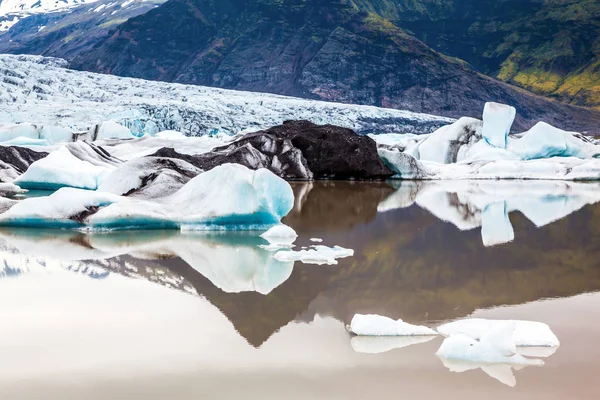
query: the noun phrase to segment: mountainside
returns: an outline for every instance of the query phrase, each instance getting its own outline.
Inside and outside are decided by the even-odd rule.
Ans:
[[[119,75],[254,91],[262,91],[325,100],[382,106],[454,117],[465,115],[478,117],[485,101],[496,101],[513,104],[520,113],[514,129],[524,129],[541,119],[559,127],[584,131],[596,129],[599,119],[598,113],[549,101],[482,75],[465,63],[433,50],[389,21],[368,10],[368,6],[380,14],[388,2],[376,2],[340,0],[172,0],[159,7],[120,25],[91,51],[78,55],[71,63],[76,68]]]
[[[97,0],[0,0],[0,33],[7,31],[21,19],[33,15],[50,13],[63,10],[67,10],[85,4],[94,2]]]
[[[463,59],[484,73],[535,92],[577,105],[600,106],[600,3],[596,0],[460,0],[354,0],[363,7],[372,9],[406,29],[438,51]]]
[[[71,58],[83,52],[89,51],[98,41],[107,35],[109,31],[130,18],[143,14],[163,3],[166,0],[144,0],[140,1],[124,0],[96,0],[91,4],[84,4],[74,8],[64,9],[52,12],[38,12],[21,19],[0,37],[0,53],[50,54],[56,57]]]

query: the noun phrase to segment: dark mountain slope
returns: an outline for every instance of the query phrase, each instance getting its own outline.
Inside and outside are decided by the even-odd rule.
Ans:
[[[172,0],[159,7],[120,25],[110,36],[91,51],[76,58],[72,64],[76,68],[120,75],[245,90],[262,91],[319,99],[391,107],[455,117],[466,115],[480,116],[485,100],[511,103],[517,107],[520,115],[516,128],[524,129],[541,119],[558,126],[584,131],[598,132],[599,113],[550,101],[481,75],[464,62],[440,54],[386,20],[373,13],[363,12],[355,2],[343,0]]]
[[[373,6],[380,13],[411,32],[434,49],[467,61],[484,73],[544,95],[574,104],[600,107],[600,2],[596,0],[391,0],[353,0],[363,7]]]

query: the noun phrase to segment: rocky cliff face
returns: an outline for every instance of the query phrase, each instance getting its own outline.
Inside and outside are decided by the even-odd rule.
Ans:
[[[352,2],[348,0],[286,0],[282,1],[266,0],[172,0],[159,7],[122,24],[92,50],[76,57],[72,64],[77,68],[121,75],[254,91],[263,91],[318,99],[406,109],[454,117],[466,115],[478,117],[485,101],[497,101],[515,105],[519,110],[520,120],[515,124],[515,129],[524,129],[541,119],[559,127],[592,132],[598,127],[599,113],[549,101],[482,75],[465,63],[437,52],[377,14],[390,3],[382,2],[369,13],[366,5],[373,7],[376,2]]]

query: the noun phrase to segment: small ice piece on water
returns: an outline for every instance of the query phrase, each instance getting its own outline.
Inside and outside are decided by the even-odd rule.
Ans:
[[[324,265],[322,264],[333,265],[338,264],[337,259],[342,258],[349,257],[354,255],[354,250],[341,247],[340,246],[328,247],[320,245],[314,245],[310,249],[297,251],[280,251],[275,254],[275,258],[280,261],[300,261],[306,264],[311,264]]]
[[[446,336],[450,336],[460,334],[479,340],[490,331],[509,322],[515,322],[515,331],[512,339],[515,346],[526,347],[556,347],[560,346],[560,342],[547,324],[539,322],[516,320],[512,321],[500,320],[492,320],[474,318],[460,320],[442,325],[437,328],[438,332]]]
[[[514,107],[502,104],[491,102],[485,104],[483,115],[483,124],[482,135],[490,145],[501,148],[506,148],[507,142],[507,138],[516,115],[516,110]]]
[[[316,243],[320,243],[323,242],[323,239],[319,238],[312,238],[309,240]]]
[[[14,196],[18,194],[23,194],[28,192],[27,190],[23,189],[16,185],[12,183],[0,183],[0,197],[10,197]]]
[[[260,245],[259,247],[271,252],[275,252],[279,250],[286,249],[290,249],[294,247],[293,243],[296,240],[297,236],[296,232],[290,227],[284,224],[280,224],[271,228],[260,236],[268,241],[270,245]]]
[[[290,227],[284,224],[280,224],[271,228],[260,236],[265,239],[272,243],[278,242],[283,239],[287,241],[292,240],[292,243],[297,237],[297,233]]]
[[[502,364],[510,366],[524,366],[533,365],[540,366],[544,365],[544,361],[537,359],[528,359],[517,353],[512,340],[516,327],[515,321],[504,321],[502,325],[497,325],[478,340],[460,333],[452,335],[445,339],[436,354],[443,361],[448,360],[456,362],[479,364],[482,366],[489,366],[497,364]],[[498,379],[505,382],[512,380]],[[448,366],[446,362],[443,363]]]
[[[439,334],[436,331],[425,326],[413,325],[405,322],[400,319],[394,320],[388,317],[372,314],[364,315],[356,314],[353,318],[350,324],[349,331],[360,336],[434,336]]]
[[[433,336],[381,336],[377,337],[373,336],[355,336],[351,338],[351,345],[354,351],[358,353],[373,354],[378,354],[397,349],[408,347],[413,345],[427,342],[432,340],[436,337],[432,335]]]

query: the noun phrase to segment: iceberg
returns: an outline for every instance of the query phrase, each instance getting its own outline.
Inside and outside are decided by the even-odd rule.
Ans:
[[[510,179],[545,180],[600,180],[600,146],[598,141],[578,133],[561,130],[543,122],[539,122],[529,130],[520,134],[508,135],[516,112],[513,107],[495,103],[487,103],[484,110],[483,121],[465,117],[430,134],[421,136],[409,135],[386,135],[381,139],[377,139],[379,155],[389,168],[396,172],[395,179],[414,180],[464,180],[468,179],[485,180]]]
[[[193,178],[202,173],[203,171],[183,160],[157,157],[142,157],[128,161],[104,176],[98,188],[99,191],[112,193],[125,196],[152,199],[166,196],[177,191]]]
[[[527,358],[517,353],[513,338],[515,337],[517,325],[516,321],[499,321],[493,328],[485,332],[478,340],[470,336],[460,333],[453,333],[445,339],[436,353],[448,369],[454,372],[460,372],[480,368],[490,376],[511,387],[516,385],[516,380],[512,372],[513,368],[518,369],[528,366],[544,366],[544,360]]]
[[[541,322],[516,320],[512,321],[471,318],[457,321],[441,325],[437,329],[440,333],[446,336],[463,335],[475,340],[481,340],[495,330],[502,328],[504,326],[514,324],[514,329],[511,337],[511,341],[515,346],[526,347],[556,347],[560,346],[560,342],[547,324]]]
[[[350,257],[354,255],[354,250],[344,248],[339,246],[329,247],[321,245],[314,245],[309,248],[297,251],[289,250],[284,250],[277,252],[274,256],[274,258],[280,261],[300,261],[306,264],[314,264],[321,265],[325,264],[330,265],[337,265],[338,263],[337,259],[342,258]]]
[[[486,142],[492,146],[500,148],[506,148],[507,138],[516,116],[516,108],[507,105],[491,102],[485,103],[483,114],[483,124],[482,135]]]
[[[102,179],[111,169],[107,166],[99,166],[78,158],[70,152],[67,147],[62,147],[47,156],[31,164],[25,173],[17,178],[14,183],[26,189],[34,189],[53,190],[64,187],[70,187],[95,190],[97,189]]]
[[[439,334],[436,331],[425,326],[413,325],[405,322],[400,319],[396,320],[383,316],[372,314],[366,315],[356,314],[352,319],[348,330],[358,336],[435,336]]]
[[[111,193],[70,188],[62,188],[48,197],[26,199],[15,204],[7,211],[0,215],[0,225],[16,226],[82,228],[94,230],[111,229],[124,229],[165,228],[185,230],[254,230],[267,229],[276,224],[292,209],[294,201],[293,193],[289,184],[269,171],[262,169],[253,171],[239,165],[225,164],[195,177],[173,194],[157,199],[149,200],[126,197]]]

